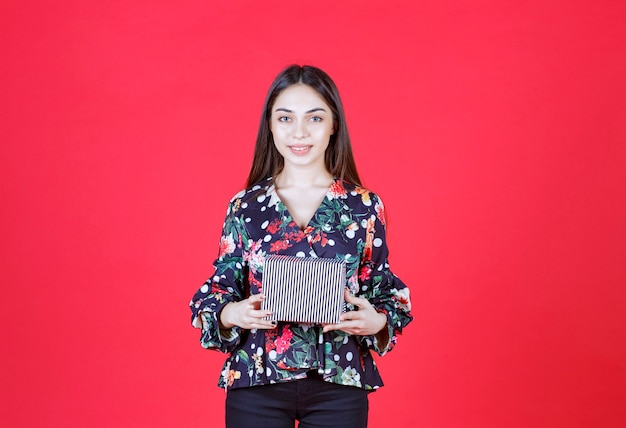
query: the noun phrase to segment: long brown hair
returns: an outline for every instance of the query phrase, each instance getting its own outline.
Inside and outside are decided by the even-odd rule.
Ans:
[[[330,77],[321,69],[311,66],[292,65],[280,72],[270,87],[265,101],[255,145],[253,161],[247,181],[248,187],[258,183],[262,180],[270,177],[274,177],[282,171],[285,162],[275,146],[270,127],[271,110],[276,99],[281,92],[288,87],[295,84],[304,84],[316,90],[331,109],[333,116],[334,132],[331,136],[328,147],[325,153],[325,165],[328,171],[335,177],[353,184],[361,185],[354,158],[342,103],[336,86]]]

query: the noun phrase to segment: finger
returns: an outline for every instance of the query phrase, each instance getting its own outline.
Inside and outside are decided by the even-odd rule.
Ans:
[[[347,329],[351,329],[359,326],[363,322],[358,318],[345,318],[346,313],[340,317],[340,323],[336,324],[329,324],[323,327],[324,332],[332,330],[341,330],[347,332]]]
[[[254,307],[256,309],[260,308],[260,305],[263,300],[265,300],[265,296],[262,294],[253,294],[248,297],[248,303]]]
[[[350,321],[354,321],[363,319],[364,315],[358,312],[361,312],[359,311],[350,311],[345,313],[340,316],[340,321],[343,323]]]
[[[328,324],[323,326],[323,332],[326,333],[330,331],[337,330],[338,330],[342,327],[341,326],[340,324]]]
[[[252,294],[248,297],[248,301],[252,303],[255,303],[263,301],[265,299],[265,295],[261,293],[257,294]]]
[[[250,329],[257,328],[270,329],[276,327],[277,322],[272,320],[264,319],[248,315],[246,318],[243,328]]]
[[[250,312],[250,316],[254,318],[262,319],[268,317],[272,315],[272,312],[268,310],[251,310]]]
[[[346,288],[344,292],[344,298],[346,302],[353,305],[358,307],[362,307],[368,303],[367,299],[362,298],[352,295],[350,291]]]
[[[261,320],[252,324],[252,328],[263,329],[272,329],[276,328],[278,322],[274,321],[265,320]]]
[[[363,328],[353,321],[349,321],[341,324],[328,325],[324,327],[323,332],[326,333],[335,330],[341,331],[350,335],[359,335]]]

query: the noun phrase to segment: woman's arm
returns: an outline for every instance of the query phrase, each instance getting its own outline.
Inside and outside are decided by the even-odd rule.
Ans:
[[[236,214],[233,200],[229,205],[220,240],[219,253],[214,265],[215,272],[194,295],[190,303],[192,314],[192,326],[201,329],[200,341],[203,347],[228,352],[232,351],[239,343],[241,326],[220,323],[220,315],[226,306],[243,300],[246,295],[245,285],[242,234],[246,232],[242,220]]]
[[[358,274],[359,290],[357,300],[353,303],[346,298],[346,301],[355,305],[357,310],[348,312],[342,315],[346,322],[329,328],[342,330],[352,334],[357,334],[361,342],[383,356],[394,347],[403,328],[411,322],[413,318],[410,313],[410,295],[409,290],[404,283],[391,272],[388,262],[388,250],[386,239],[384,205],[377,195],[370,193],[371,202],[370,216],[367,220],[363,249]],[[358,326],[353,323],[349,324],[353,319],[358,322]],[[383,317],[386,322],[379,328]],[[359,329],[362,333],[354,333]]]

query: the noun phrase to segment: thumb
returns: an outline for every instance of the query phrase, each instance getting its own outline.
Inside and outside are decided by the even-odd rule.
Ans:
[[[350,290],[347,288],[345,288],[344,293],[344,298],[345,302],[351,304],[355,305],[359,306],[358,305],[360,298],[357,297],[351,294]]]
[[[264,294],[253,294],[248,297],[248,302],[252,305],[256,307],[259,307],[261,302],[264,300],[265,300],[265,298]]]

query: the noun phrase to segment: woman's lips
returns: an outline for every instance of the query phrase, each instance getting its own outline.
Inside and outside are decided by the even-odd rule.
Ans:
[[[289,146],[289,148],[291,151],[293,153],[297,155],[303,155],[307,153],[309,153],[308,152],[312,146],[308,145],[304,146]]]

